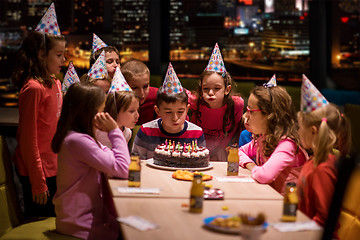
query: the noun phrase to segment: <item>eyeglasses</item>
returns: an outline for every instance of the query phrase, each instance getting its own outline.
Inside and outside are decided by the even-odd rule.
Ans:
[[[259,109],[250,109],[248,105],[246,108],[247,111],[251,113],[254,112],[260,112],[263,110]]]

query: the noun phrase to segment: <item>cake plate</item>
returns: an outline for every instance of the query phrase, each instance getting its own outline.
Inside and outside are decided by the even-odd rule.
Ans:
[[[212,163],[209,163],[209,165],[205,167],[197,167],[191,168],[179,167],[175,167],[163,166],[155,164],[153,158],[151,158],[146,160],[146,164],[154,168],[165,170],[173,171],[180,170],[197,171],[203,171],[212,169],[213,167]]]

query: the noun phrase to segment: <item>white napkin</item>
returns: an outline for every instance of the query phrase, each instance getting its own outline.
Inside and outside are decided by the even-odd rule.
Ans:
[[[149,194],[160,194],[160,189],[158,188],[146,188],[128,187],[117,187],[118,192],[121,193],[132,193]]]
[[[304,222],[284,222],[274,223],[270,225],[281,232],[293,232],[297,231],[314,230],[322,230],[322,227],[318,225],[315,221],[308,221]]]
[[[133,216],[122,217],[118,217],[117,219],[118,221],[136,229],[140,231],[146,231],[158,228],[159,227],[158,225],[147,220],[139,216],[135,216],[131,215]]]
[[[240,176],[230,176],[226,177],[216,177],[216,180],[220,182],[255,182],[252,178],[248,177]]]

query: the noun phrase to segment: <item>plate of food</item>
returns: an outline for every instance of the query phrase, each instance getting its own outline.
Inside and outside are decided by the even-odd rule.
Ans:
[[[233,215],[217,215],[206,218],[203,221],[205,227],[211,230],[224,233],[231,234],[237,234],[235,235],[242,234],[247,235],[249,234],[248,230],[255,231],[259,232],[260,234],[266,231],[268,224],[265,220],[264,214],[259,214],[256,218],[249,216],[245,214],[241,214],[237,216]]]
[[[198,174],[202,176],[202,179],[203,181],[212,180],[212,176],[207,174],[202,173],[197,171],[179,170],[176,170],[172,175],[173,178],[179,180],[192,181],[193,179],[194,174]]]
[[[203,220],[204,224],[205,227],[211,230],[224,233],[231,234],[236,234],[236,235],[240,234],[240,231],[241,221],[240,217],[232,215],[216,215],[214,216],[208,217]]]

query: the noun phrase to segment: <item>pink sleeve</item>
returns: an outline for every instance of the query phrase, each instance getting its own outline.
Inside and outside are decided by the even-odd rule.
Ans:
[[[41,98],[41,89],[34,84],[29,83],[23,88],[21,92],[21,96],[19,100],[19,113],[21,120],[22,118],[20,129],[21,127],[21,133],[19,139],[19,144],[21,147],[21,153],[30,181],[33,194],[39,194],[44,192],[48,190],[45,176],[42,165],[37,138],[38,132],[37,124],[40,100]]]
[[[296,159],[295,153],[297,146],[292,140],[286,139],[280,141],[278,145],[272,154],[266,162],[261,166],[255,166],[252,170],[252,178],[260,183],[267,184],[273,182],[282,171],[286,168],[293,165]]]
[[[254,163],[252,159],[255,157],[256,157],[256,149],[254,146],[254,140],[252,140],[252,141],[240,147],[238,152],[239,158],[239,164],[242,168],[246,168],[246,164],[250,163]]]
[[[92,138],[87,135],[80,139],[76,139],[68,145],[72,147],[71,151],[75,153],[82,153],[81,159],[88,165],[97,170],[116,177],[123,178],[128,178],[128,169],[130,162],[130,157],[129,152],[126,141],[120,129],[116,128],[108,133],[108,135],[113,147],[114,148],[110,149],[105,146],[100,147],[96,144]]]

